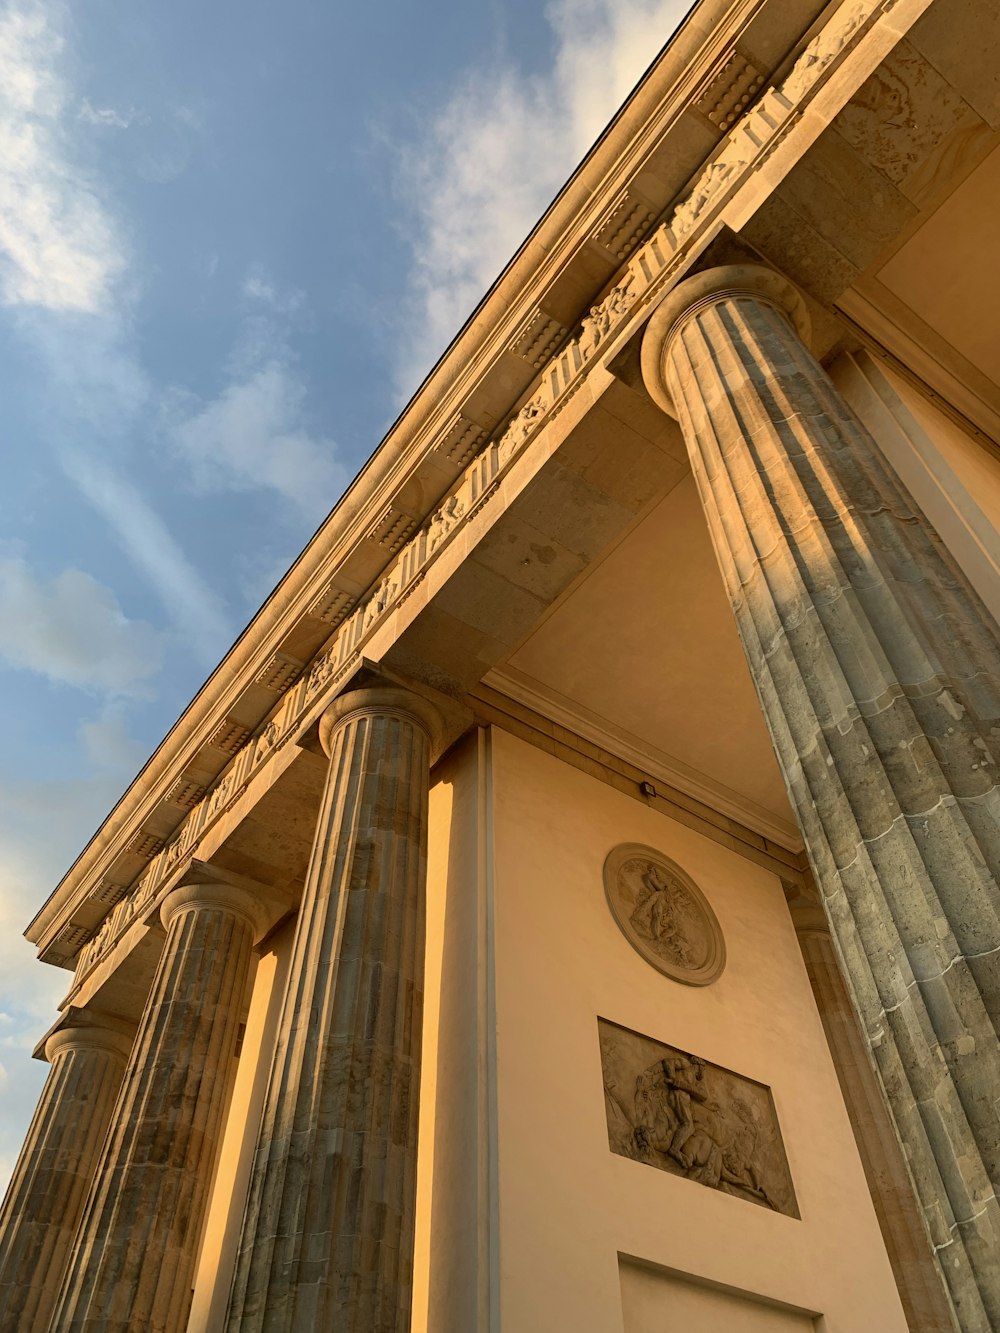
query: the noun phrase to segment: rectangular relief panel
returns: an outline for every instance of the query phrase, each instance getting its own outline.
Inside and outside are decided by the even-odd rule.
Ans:
[[[816,1317],[808,1312],[770,1302],[754,1294],[704,1284],[683,1274],[651,1267],[619,1256],[619,1268],[625,1333],[722,1333],[816,1333]]]
[[[610,1150],[614,1152],[796,1218],[800,1217],[770,1089],[765,1085],[599,1017],[598,1022]]]

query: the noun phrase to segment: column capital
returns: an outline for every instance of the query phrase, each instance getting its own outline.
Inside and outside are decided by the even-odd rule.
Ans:
[[[761,264],[748,263],[714,267],[685,278],[668,293],[651,317],[642,340],[641,357],[642,376],[648,391],[656,403],[671,416],[677,416],[673,395],[667,384],[667,358],[671,341],[686,319],[706,307],[734,298],[751,297],[775,307],[787,317],[802,340],[808,345],[810,334],[810,320],[804,298],[796,287],[778,271]]]
[[[420,725],[428,737],[433,755],[440,746],[444,725],[440,711],[426,698],[400,686],[378,684],[353,690],[335,699],[324,712],[319,722],[319,738],[324,751],[329,757],[331,750],[331,739],[335,730],[351,718],[363,714],[396,714]]]
[[[107,1051],[128,1060],[135,1034],[135,1025],[113,1015],[96,1012],[84,1007],[69,1006],[51,1029],[42,1037],[35,1049],[34,1056],[51,1064],[57,1054],[70,1049]]]
[[[269,910],[269,906],[245,887],[219,879],[182,884],[169,892],[160,904],[160,917],[164,928],[169,928],[170,923],[181,910],[190,907],[201,909],[220,909],[242,918],[252,927],[255,941],[260,939],[271,923],[273,914]]]

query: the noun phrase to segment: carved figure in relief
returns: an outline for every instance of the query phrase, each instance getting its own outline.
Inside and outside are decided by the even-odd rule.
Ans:
[[[233,786],[233,773],[230,771],[223,775],[221,780],[210,795],[207,813],[208,818],[212,818],[227,802]]]
[[[365,607],[363,622],[363,629],[367,629],[372,624],[384,613],[395,594],[397,587],[396,580],[390,575],[377,585],[375,591]]]
[[[601,1019],[599,1025],[609,1141],[612,1152],[792,1216],[798,1216],[794,1195],[771,1097],[768,1088],[694,1056]]]
[[[615,286],[602,302],[592,308],[582,321],[582,332],[579,342],[582,356],[586,359],[596,349],[612,328],[628,311],[635,302],[638,294],[631,290],[634,274],[628,273],[621,283]]]
[[[822,71],[843,49],[854,34],[867,20],[874,7],[870,0],[857,0],[847,12],[842,22],[829,25],[810,42],[793,67],[781,90],[787,100],[796,101],[816,80]]]
[[[320,656],[313,665],[308,678],[306,690],[307,697],[311,697],[326,685],[333,674],[336,656],[335,648]]]
[[[722,972],[725,962],[725,945],[716,917],[700,889],[681,868],[653,848],[637,844],[622,844],[610,851],[604,866],[605,889],[612,914],[626,938],[647,962],[678,982],[694,985],[710,985]]]
[[[684,901],[683,890],[670,879],[656,863],[647,863],[641,878],[643,888],[629,919],[638,934],[653,943],[659,954],[682,967],[692,966],[696,961],[691,943],[685,932],[683,921]]]
[[[499,442],[498,449],[501,463],[505,463],[519,446],[524,443],[537,421],[549,409],[548,395],[543,392],[537,395],[526,404],[515,417]]]
[[[430,555],[444,540],[465,512],[465,506],[458,495],[453,495],[446,502],[433,516],[428,532],[427,550]]]
[[[734,1098],[731,1104],[732,1115],[725,1116],[722,1107],[709,1097],[704,1081],[705,1062],[693,1057],[679,1055],[662,1058],[638,1076],[634,1098],[636,1119],[634,1137],[640,1157],[659,1153],[670,1157],[687,1177],[714,1188],[733,1187],[752,1194],[768,1207],[776,1208],[762,1184],[754,1160],[758,1133],[752,1110],[744,1099]]]
[[[676,237],[680,237],[689,231],[714,198],[749,162],[745,150],[731,137],[721,154],[704,169],[687,198],[675,209],[669,223]]]

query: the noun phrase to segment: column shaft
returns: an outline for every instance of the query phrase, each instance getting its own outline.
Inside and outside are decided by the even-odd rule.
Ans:
[[[4,1333],[44,1333],[48,1328],[58,1286],[104,1141],[125,1068],[130,1043],[124,1036],[96,1025],[60,1029],[47,1039],[45,1050],[51,1067],[0,1213],[0,1330]]]
[[[1000,1012],[1000,802],[995,774],[1000,751],[1000,647],[988,613],[772,296],[779,275],[750,267],[699,275],[673,293],[647,334],[644,365],[652,391],[675,405],[755,684],[824,899],[857,1008],[921,1199],[932,1242],[964,1333],[1000,1329],[1000,1212],[995,1191],[1000,1181],[1000,1046],[994,1024]]]
[[[339,1333],[404,1333],[410,1323],[419,1065],[423,999],[424,907],[430,740],[425,704],[403,691],[361,690],[338,701],[325,719],[324,744],[331,760],[298,923],[227,1322],[229,1333],[334,1328]]]
[[[881,1231],[911,1333],[954,1333],[956,1326],[954,1312],[932,1252],[907,1167],[855,1014],[829,931],[814,922],[803,928],[795,921],[799,943],[851,1123]]]
[[[178,1333],[186,1324],[198,1244],[221,1131],[242,1002],[248,979],[254,935],[253,909],[243,894],[211,886],[176,889],[163,906],[167,935],[95,1181],[88,1198],[52,1326],[52,1333]]]

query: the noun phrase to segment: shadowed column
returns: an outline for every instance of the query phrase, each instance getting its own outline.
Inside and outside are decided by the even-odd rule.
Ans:
[[[1000,1329],[1000,1118],[1000,1046],[994,1024],[1000,1012],[1000,796],[1000,649],[991,617],[799,335],[806,321],[802,298],[778,273],[750,264],[698,274],[672,292],[650,322],[643,345],[643,374],[653,397],[678,417],[758,694],[826,906],[857,1010],[920,1196],[925,1224],[964,1333]]]
[[[102,1149],[132,1043],[125,1024],[103,1023],[83,1010],[69,1013],[70,1024],[52,1033],[45,1041],[45,1055],[51,1068],[0,1213],[0,1330],[4,1333],[44,1333],[48,1328],[58,1286]]]
[[[954,1312],[938,1265],[934,1260],[910,1175],[840,967],[826,916],[812,885],[805,892],[784,886],[802,955],[852,1127],[910,1333],[954,1333],[956,1325]]]
[[[336,1329],[337,1333],[403,1333],[409,1326],[412,1279],[418,1097],[423,988],[427,816],[431,738],[438,722],[429,704],[402,689],[378,688],[355,691],[336,701],[323,717],[321,739],[330,763],[295,939],[228,1316],[230,1332]]]
[[[239,1021],[259,917],[257,904],[246,891],[224,884],[197,884],[173,890],[160,909],[167,936],[140,1025],[106,1144],[86,1205],[52,1325],[52,1333],[177,1333],[186,1325],[198,1244],[219,1141]]]

